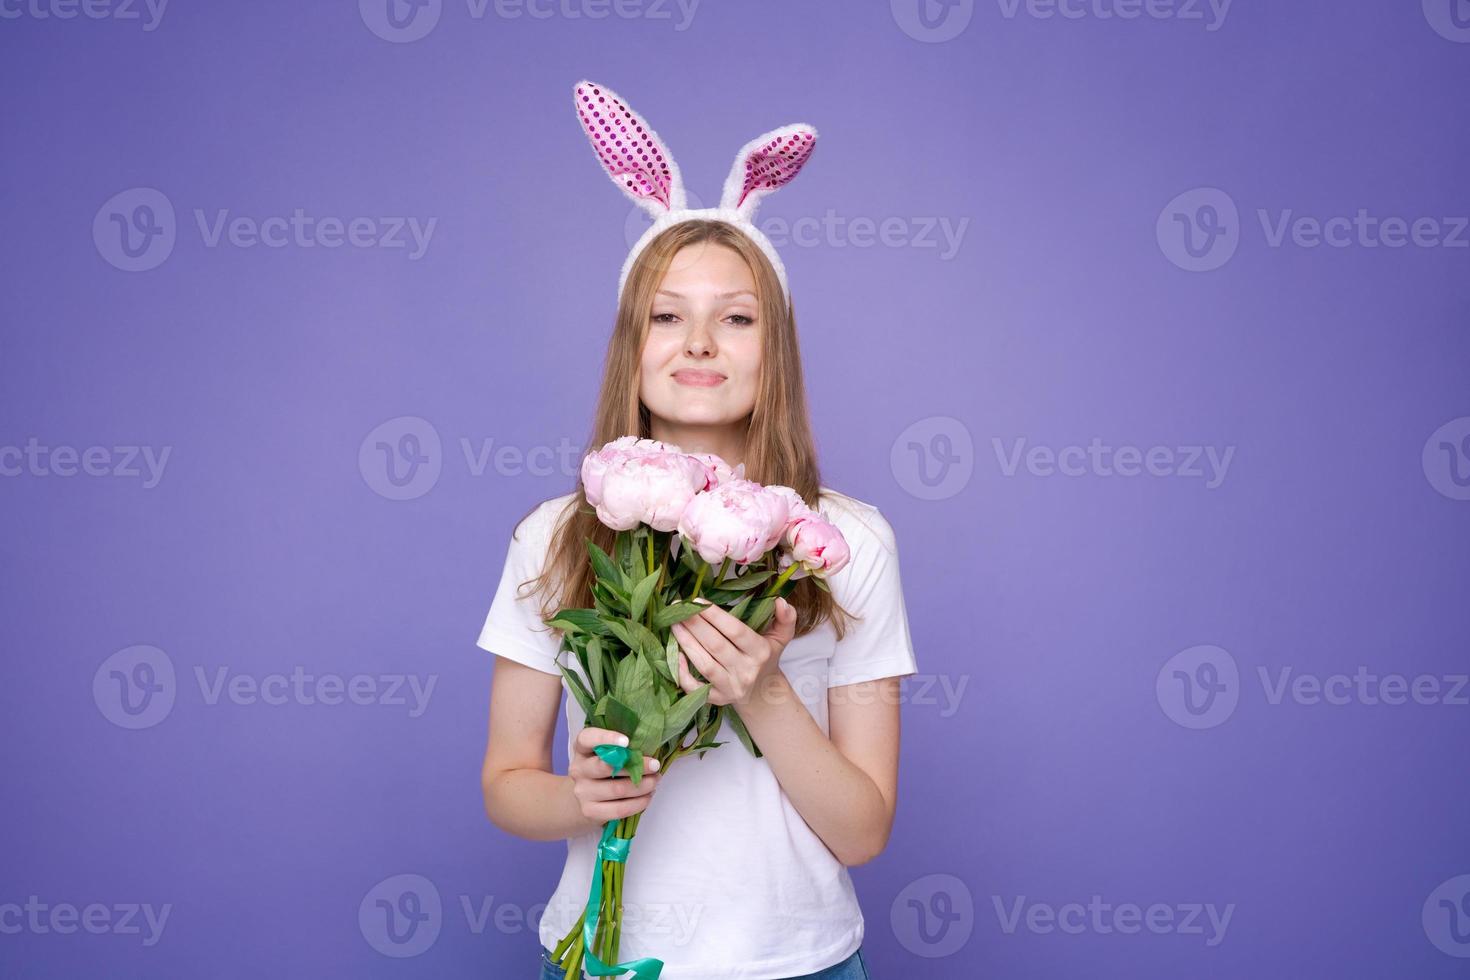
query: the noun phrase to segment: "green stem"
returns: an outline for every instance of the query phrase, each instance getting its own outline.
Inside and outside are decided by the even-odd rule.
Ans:
[[[696,598],[701,597],[701,585],[706,569],[709,567],[707,563],[701,561],[701,565],[694,584],[693,595]]]
[[[571,947],[567,961],[561,965],[567,977],[580,977],[584,951],[583,944],[583,937],[579,928],[576,937]]]
[[[800,566],[800,562],[792,562],[778,578],[763,598],[768,598],[777,595],[781,587],[787,582],[790,577]]]
[[[553,952],[552,960],[560,965],[563,955],[567,953],[575,940],[580,933],[581,927],[581,918],[579,916],[575,926],[563,939],[556,947]]]

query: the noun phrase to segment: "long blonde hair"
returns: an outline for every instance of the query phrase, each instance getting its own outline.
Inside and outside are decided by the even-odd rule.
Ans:
[[[651,439],[650,415],[639,399],[640,364],[655,294],[676,253],[687,246],[706,243],[728,247],[743,257],[756,281],[762,331],[762,365],[754,409],[749,417],[745,447],[745,477],[760,483],[789,486],[815,509],[820,491],[820,477],[808,413],[794,314],[788,310],[779,280],[767,257],[746,235],[728,223],[710,220],[692,220],[675,224],[656,236],[635,260],[624,287],[604,363],[603,379],[587,450],[629,434]],[[611,554],[616,532],[600,523],[588,504],[579,475],[575,493],[558,519],[542,574],[524,584],[543,594],[541,616],[549,619],[559,608],[592,608],[591,573],[585,541],[589,538]],[[842,639],[852,615],[808,578],[798,579],[789,600],[798,612],[796,635],[804,635],[830,619],[838,639]]]

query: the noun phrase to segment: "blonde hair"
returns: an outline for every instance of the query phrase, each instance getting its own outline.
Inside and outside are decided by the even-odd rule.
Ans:
[[[759,483],[792,487],[814,509],[820,493],[820,477],[809,419],[793,309],[787,308],[776,272],[762,251],[742,232],[726,222],[699,219],[676,223],[654,238],[634,261],[621,297],[604,364],[603,379],[588,445],[589,450],[628,434],[651,439],[650,415],[639,399],[640,364],[655,295],[675,255],[684,247],[705,243],[731,248],[746,261],[756,282],[762,335],[761,369],[754,409],[748,419],[744,460],[746,477]],[[541,618],[550,618],[559,608],[592,608],[591,573],[585,542],[588,537],[611,554],[616,533],[598,521],[589,504],[579,475],[575,493],[558,519],[542,574],[527,582],[542,595]],[[797,611],[796,636],[807,634],[829,619],[839,640],[853,616],[809,578],[798,579],[789,600]]]

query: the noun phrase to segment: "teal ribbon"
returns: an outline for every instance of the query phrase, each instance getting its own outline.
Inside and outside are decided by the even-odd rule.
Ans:
[[[609,965],[600,960],[593,951],[603,884],[603,861],[625,862],[631,841],[615,836],[617,820],[609,820],[605,824],[598,846],[588,901],[583,918],[584,970],[592,976],[616,976],[630,970],[634,972],[633,980],[658,980],[664,963],[660,960],[647,957]],[[625,767],[632,754],[628,747],[611,744],[601,744],[594,747],[593,752],[608,763],[616,774]]]

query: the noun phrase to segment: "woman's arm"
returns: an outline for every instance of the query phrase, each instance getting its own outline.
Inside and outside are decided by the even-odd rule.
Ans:
[[[560,705],[562,678],[496,656],[493,673],[488,742],[482,769],[482,785],[487,816],[495,825],[512,834],[532,840],[565,839],[599,829],[600,825],[584,816],[573,791],[573,779],[552,772],[553,735]]]
[[[711,683],[710,704],[734,704],[793,805],[843,865],[859,865],[876,857],[887,844],[895,810],[899,743],[899,701],[897,676],[828,688],[830,738],[822,731],[779,667],[779,656],[794,635],[795,611],[784,599],[777,602],[775,617],[764,633],[757,633],[724,609],[713,605],[672,628],[681,648],[680,685],[686,692],[696,689],[699,683],[687,667],[691,661]]]
[[[737,709],[788,797],[807,823],[845,866],[865,864],[883,851],[889,837],[895,813],[900,731],[898,677],[890,677],[828,689],[830,739],[826,736],[779,668],[768,677],[761,688]]]
[[[561,677],[497,656],[493,675],[488,744],[482,770],[482,787],[487,815],[494,824],[510,833],[533,840],[558,840],[598,831],[605,822],[630,816],[647,808],[661,780],[657,760],[645,756],[642,780],[637,785],[624,775],[615,776],[611,766],[593,753],[599,743],[627,744],[626,736],[603,728],[583,727],[572,742],[568,775],[552,773],[552,738],[560,705]]]

